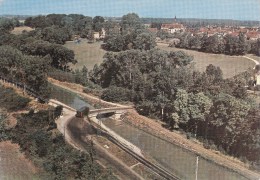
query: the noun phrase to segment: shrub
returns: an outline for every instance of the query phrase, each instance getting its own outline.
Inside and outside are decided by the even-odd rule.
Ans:
[[[9,111],[15,111],[20,110],[26,107],[30,100],[29,98],[23,97],[15,93],[15,91],[11,88],[5,88],[2,86],[0,86],[0,107],[5,108]]]
[[[112,86],[103,91],[102,96],[101,94],[101,98],[107,101],[118,102],[126,101],[130,101],[131,99],[131,91],[125,88]]]

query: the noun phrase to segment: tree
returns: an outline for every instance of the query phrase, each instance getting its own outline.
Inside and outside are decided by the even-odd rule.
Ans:
[[[73,58],[75,57],[74,52],[61,45],[53,44],[46,42],[47,41],[37,40],[39,41],[35,41],[26,44],[21,47],[22,52],[23,52],[30,55],[35,55],[43,57],[47,55],[49,55],[50,56],[52,61],[51,64],[53,67],[58,68],[63,70],[67,70],[68,68],[68,63],[73,63],[74,65],[77,61]]]
[[[134,45],[135,49],[145,50],[149,50],[155,47],[156,45],[155,41],[155,37],[152,34],[148,33],[140,33],[142,34],[138,34],[134,42]]]
[[[161,28],[162,23],[154,22],[151,23],[151,28],[157,28],[159,31]]]
[[[188,94],[185,90],[179,89],[178,89],[176,93],[174,102],[173,103],[174,110],[178,115],[179,118],[177,122],[175,123],[180,123],[176,125],[178,126],[181,125],[187,126],[188,122],[190,118],[189,117],[189,113],[188,98],[189,98]]]
[[[42,15],[38,16],[37,16],[29,20],[30,24],[28,22],[28,25],[32,25],[29,27],[36,28],[45,28],[49,26],[50,26],[50,21],[44,16],[40,16]]]
[[[245,34],[241,33],[240,32],[238,39],[238,52],[236,52],[240,55],[245,55],[249,50],[249,45],[247,44]]]
[[[164,40],[168,38],[169,36],[170,38],[170,34],[167,32],[163,30],[159,30],[156,34],[156,36],[160,38],[162,40]]]
[[[93,29],[95,32],[99,32],[102,31],[103,25],[103,24],[105,21],[103,17],[101,16],[95,16],[93,19]]]
[[[61,28],[62,27],[63,27],[62,21],[65,16],[66,18],[66,15],[64,14],[48,14],[46,17],[50,23],[50,26],[57,26]]]
[[[211,126],[212,126],[216,129],[211,132],[215,135],[210,137],[213,138],[215,142],[223,147],[228,151],[230,147],[234,145],[234,139],[238,133],[239,135],[240,133],[238,127],[239,127],[241,123],[242,125],[246,119],[245,119],[248,114],[250,107],[250,105],[244,101],[236,99],[236,98],[226,94],[220,94],[213,102],[213,104],[209,118],[210,120],[209,122]],[[241,128],[240,130],[243,131]]]
[[[51,43],[61,44],[65,44],[66,41],[70,40],[72,34],[65,28],[60,28],[56,26],[51,26],[53,27],[47,27],[43,29],[40,31],[42,40],[47,41]]]
[[[14,29],[15,26],[16,28],[16,24],[14,20],[13,19],[1,18],[0,19],[0,32],[9,32]]]
[[[211,36],[207,38],[205,38],[205,35],[202,42],[202,46],[201,50],[204,52],[213,53],[221,53],[222,49],[221,43],[222,39],[216,34],[216,35]]]
[[[201,48],[201,42],[202,44],[201,39],[201,38],[203,38],[198,35],[194,35],[196,36],[192,36],[189,40],[189,48],[191,49],[200,50]]]
[[[207,66],[206,69],[206,75],[210,78],[212,83],[216,83],[216,84],[223,80],[223,73],[221,69],[219,68],[221,67],[217,67],[211,64]]]
[[[134,13],[130,13],[128,14],[123,16],[120,24],[123,30],[139,29],[143,29],[145,27],[143,27],[140,19],[138,15]]]

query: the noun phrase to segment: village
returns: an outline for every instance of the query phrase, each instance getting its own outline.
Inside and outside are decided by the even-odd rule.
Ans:
[[[222,36],[230,35],[236,37],[238,37],[240,32],[241,33],[245,34],[247,40],[257,40],[260,36],[260,26],[251,27],[239,26],[223,26],[223,27],[215,25],[202,26],[194,28],[190,27],[185,27],[182,23],[178,22],[177,18],[175,17],[173,22],[171,23],[166,24],[162,23],[160,28],[151,28],[151,24],[145,24],[145,25],[150,32],[156,33],[160,30],[162,30],[168,33],[173,34],[182,33],[186,32],[191,34],[191,36],[200,35],[206,35],[209,37],[215,35]]]

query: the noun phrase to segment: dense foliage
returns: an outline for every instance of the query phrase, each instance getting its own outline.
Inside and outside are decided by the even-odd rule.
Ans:
[[[260,46],[259,39],[256,41],[252,41],[247,40],[245,34],[241,33],[240,32],[239,36],[225,35],[226,36],[216,34],[212,36],[207,36],[206,34],[196,35],[192,36],[191,33],[186,32],[181,34],[175,35],[176,38],[180,39],[180,41],[176,46],[174,43],[169,46],[175,46],[180,48],[191,49],[209,53],[223,54],[232,55],[244,55],[248,53],[252,53],[258,55],[260,55]],[[162,38],[168,38],[172,36],[166,35],[169,33],[158,33],[157,35]]]
[[[92,19],[91,17],[82,15],[80,14],[71,14],[67,15],[63,14],[50,14],[46,16],[42,16],[30,17],[25,20],[25,25],[34,28],[36,28],[34,32],[36,33],[35,36],[40,39],[50,42],[50,43],[63,44],[67,41],[73,39],[73,35],[78,35],[82,37],[83,38],[87,38],[91,39],[93,36],[94,31],[99,32],[101,32],[104,25],[104,18],[100,16],[97,16]]]
[[[33,56],[29,56],[22,54],[22,52],[10,46],[0,46],[0,76],[1,76],[8,79],[13,81],[14,82],[19,82],[23,83],[23,85],[28,87],[32,89],[37,92],[38,92],[38,94],[44,97],[47,97],[48,92],[46,88],[47,82],[47,77],[48,67],[50,63],[50,59],[47,57],[42,58]]]
[[[1,33],[8,32],[14,29],[14,27],[16,27],[20,25],[19,21],[16,19],[0,18],[0,31]]]
[[[0,108],[4,108],[9,111],[17,111],[22,109],[25,108],[30,101],[29,99],[19,95],[15,93],[13,89],[11,88],[4,88],[4,87],[0,85]]]
[[[105,36],[104,43],[105,43],[104,48],[111,51],[118,51],[134,49],[145,50],[149,50],[155,47],[156,45],[155,41],[155,37],[148,31],[144,28],[138,15],[134,13],[133,13],[128,14],[123,16],[121,21],[120,26],[115,26],[112,28],[108,28],[106,34],[106,38]]]

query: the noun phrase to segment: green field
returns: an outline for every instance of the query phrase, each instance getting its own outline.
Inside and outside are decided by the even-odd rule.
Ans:
[[[99,64],[103,61],[103,57],[106,52],[105,50],[101,49],[101,46],[102,42],[88,43],[89,42],[85,39],[82,39],[80,44],[76,44],[72,41],[70,41],[66,42],[65,47],[74,51],[75,55],[76,60],[77,58],[78,63],[75,65],[71,65],[71,68],[74,69],[80,69],[85,65],[89,70],[93,68],[95,64]]]
[[[181,50],[185,52],[194,57],[195,69],[201,72],[205,71],[207,66],[210,64],[212,64],[216,66],[218,66],[222,69],[224,78],[228,78],[247,70],[249,68],[253,68],[255,65],[255,63],[241,56],[231,56],[220,54],[212,54],[206,53],[190,50],[175,48],[170,47],[169,48],[167,44],[158,43],[157,46],[159,48],[168,51],[179,51]]]

